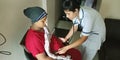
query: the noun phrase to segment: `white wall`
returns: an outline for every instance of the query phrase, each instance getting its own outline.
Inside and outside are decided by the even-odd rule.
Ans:
[[[7,42],[2,46],[0,46],[0,51],[3,50],[9,51],[13,54],[11,55],[4,55],[0,54],[0,60],[26,60],[25,56],[24,55],[23,49],[19,44],[24,34],[31,24],[30,20],[26,17],[25,17],[23,13],[23,9],[28,8],[26,7],[36,6],[40,6],[44,8],[48,13],[48,25],[51,31],[55,26],[56,21],[57,22],[59,14],[61,13],[59,11],[60,3],[61,0],[9,0],[11,1],[7,0],[0,0],[0,33],[1,33],[6,36]],[[1,39],[0,41],[1,43]]]
[[[60,10],[61,0],[47,0],[47,5],[48,19],[48,25],[50,29],[51,32],[54,28],[56,23],[57,22],[60,15]]]
[[[111,18],[120,19],[120,0],[102,0],[101,9],[100,7],[100,12],[104,18]]]
[[[54,28],[55,24],[55,0],[47,0],[47,6],[48,18],[48,24],[50,31]]]
[[[42,0],[0,0],[0,33],[4,34],[7,40],[6,44],[5,44],[2,46],[0,46],[0,51],[2,50],[9,51],[13,54],[12,55],[8,55],[10,56],[0,54],[0,60],[26,60],[24,55],[23,53],[23,49],[19,44],[20,40],[21,42],[22,37],[25,32],[29,27],[31,23],[30,22],[28,18],[23,15],[23,9],[24,9],[30,6],[42,6],[41,1]]]

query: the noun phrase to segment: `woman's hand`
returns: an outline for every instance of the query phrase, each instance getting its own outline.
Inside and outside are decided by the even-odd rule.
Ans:
[[[64,44],[67,40],[65,38],[59,37],[59,38]]]
[[[67,46],[60,48],[57,53],[58,54],[65,54],[67,52],[68,48]]]

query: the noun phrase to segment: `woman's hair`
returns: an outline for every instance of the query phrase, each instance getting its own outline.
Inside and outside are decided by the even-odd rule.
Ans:
[[[67,10],[75,12],[75,9],[79,9],[78,10],[80,9],[81,0],[64,0],[63,5],[63,10]]]

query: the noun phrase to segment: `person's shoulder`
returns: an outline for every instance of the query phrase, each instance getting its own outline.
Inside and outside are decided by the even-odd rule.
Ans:
[[[40,34],[36,33],[38,32],[32,29],[28,29],[27,33],[27,37],[32,37],[30,36],[35,37],[36,37]]]
[[[85,6],[81,6],[81,9],[90,11],[91,10],[96,10],[90,7]]]
[[[93,14],[94,15],[99,14],[99,12],[93,8],[85,6],[82,6],[81,9],[83,9],[86,14]]]
[[[31,29],[28,29],[27,34],[28,35],[34,35],[35,33],[35,31]]]

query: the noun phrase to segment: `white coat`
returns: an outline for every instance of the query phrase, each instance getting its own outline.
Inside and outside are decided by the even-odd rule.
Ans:
[[[75,18],[74,17],[73,22],[74,26],[76,26],[80,24],[82,28],[82,30],[80,36],[84,35],[82,36],[88,36],[88,38],[82,45],[86,51],[86,48],[88,52],[84,52],[85,55],[87,55],[93,51],[94,51],[94,55],[93,53],[94,56],[90,55],[91,57],[92,58],[87,58],[87,56],[84,58],[83,56],[83,60],[88,60],[86,59],[91,60],[92,60],[96,53],[98,49],[100,49],[101,44],[105,41],[106,31],[105,24],[103,19],[99,13],[95,10],[91,8],[87,7],[81,7],[79,13],[79,18],[81,19]]]

